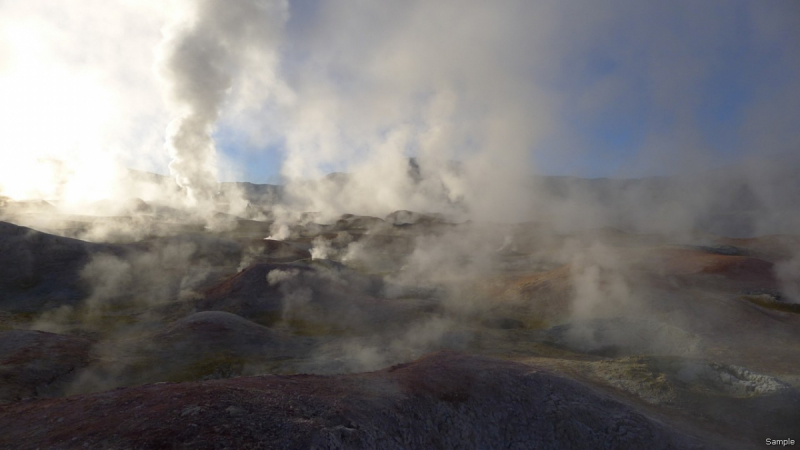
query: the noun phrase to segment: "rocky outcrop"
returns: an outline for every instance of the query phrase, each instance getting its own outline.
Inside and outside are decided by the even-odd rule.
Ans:
[[[683,415],[690,421],[713,423],[720,434],[755,447],[763,443],[764,435],[795,435],[800,428],[800,394],[788,384],[773,376],[755,372],[743,367],[700,359],[677,357],[636,356],[610,360],[602,360],[589,363],[589,372],[605,383],[675,415]]]

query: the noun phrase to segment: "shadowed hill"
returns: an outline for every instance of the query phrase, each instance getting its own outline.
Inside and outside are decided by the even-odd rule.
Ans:
[[[57,395],[59,391],[76,373],[78,369],[87,365],[90,359],[89,355],[90,341],[82,338],[29,330],[11,330],[0,333],[0,402],[32,397],[39,395]]]
[[[66,304],[72,306],[87,295],[87,287],[80,281],[80,271],[90,259],[91,255],[102,252],[111,253],[120,253],[121,249],[115,246],[91,243],[44,233],[5,222],[0,222],[0,269],[4,274],[0,279],[0,305],[4,311],[36,312],[41,310]]]

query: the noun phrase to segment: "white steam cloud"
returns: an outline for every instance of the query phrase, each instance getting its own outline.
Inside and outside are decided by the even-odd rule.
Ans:
[[[82,205],[105,197],[117,200],[135,197],[148,201],[168,191],[144,193],[121,182],[126,166],[163,173],[167,165],[191,204],[210,210],[235,199],[219,199],[218,181],[237,171],[216,135],[235,136],[235,145],[256,152],[282,153],[281,174],[289,183],[282,195],[288,210],[318,211],[329,217],[343,213],[383,216],[400,209],[495,221],[541,220],[597,227],[624,213],[628,221],[661,231],[695,227],[699,216],[729,194],[729,187],[700,180],[703,189],[669,190],[655,211],[640,207],[654,203],[650,190],[625,189],[621,210],[605,211],[595,195],[568,195],[570,203],[544,196],[529,180],[535,170],[554,166],[564,172],[600,164],[598,171],[620,177],[705,170],[723,161],[740,165],[731,178],[745,178],[766,211],[756,216],[759,233],[792,229],[798,221],[776,216],[791,208],[798,189],[766,183],[778,172],[764,158],[787,167],[785,157],[796,153],[798,134],[791,119],[798,114],[800,84],[794,74],[800,61],[785,43],[797,40],[797,2],[783,1],[733,5],[682,1],[651,5],[615,0],[575,8],[562,2],[509,0],[495,6],[478,1],[341,2],[181,0],[170,1],[88,0],[78,3],[32,0],[0,5],[0,195],[18,199],[69,199]],[[615,161],[586,129],[637,116],[638,111],[648,116],[626,159]],[[735,105],[720,118],[713,110],[729,97]],[[740,98],[728,92],[739,81],[745,89]],[[287,220],[277,211],[275,236]],[[160,148],[167,122],[167,153]],[[346,176],[323,177],[333,171],[347,172]],[[728,53],[742,47],[741,59]]]
[[[120,190],[119,178],[124,175],[123,166],[152,170],[165,162],[157,142],[163,138],[163,131],[152,126],[167,120],[151,69],[153,58],[152,48],[158,41],[158,32],[170,11],[164,2],[153,2],[89,0],[80,2],[55,2],[48,0],[0,3],[0,159],[0,195],[19,200],[35,199],[58,200],[64,205],[77,208],[108,196],[123,198],[131,194]]]
[[[174,117],[167,130],[167,147],[172,160],[169,167],[178,184],[186,190],[190,205],[210,205],[218,188],[218,160],[213,134],[224,105],[233,90],[242,97],[253,96],[261,99],[266,98],[277,82],[273,75],[277,61],[276,46],[288,13],[287,1],[252,1],[230,2],[219,0],[184,2],[175,21],[165,30],[159,53],[158,71],[164,83],[171,111]]]

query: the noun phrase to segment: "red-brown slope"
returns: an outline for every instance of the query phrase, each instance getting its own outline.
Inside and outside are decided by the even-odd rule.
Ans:
[[[78,369],[86,366],[90,361],[89,351],[92,344],[89,340],[77,337],[31,330],[10,330],[0,333],[0,402],[17,400],[24,398],[57,393]]]
[[[0,407],[0,445],[21,448],[330,448],[650,448],[654,449],[689,448],[691,440],[584,386],[529,366],[453,353],[438,353],[411,363],[371,373],[330,377],[301,375],[252,377],[195,383],[151,385],[65,399],[32,401]]]
[[[691,285],[699,283],[713,283],[719,280],[724,280],[725,288],[742,289],[762,289],[775,290],[778,286],[774,271],[774,264],[769,261],[748,256],[736,255],[727,255],[691,249],[673,248],[659,248],[635,257],[631,262],[631,267],[644,271],[657,278],[664,279],[678,279]]]

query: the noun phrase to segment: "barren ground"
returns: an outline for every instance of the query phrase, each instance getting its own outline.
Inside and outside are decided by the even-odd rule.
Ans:
[[[293,224],[282,239],[268,239],[273,222],[221,217],[214,228],[156,214],[116,218],[57,216],[39,208],[5,209],[0,235],[0,447],[25,448],[758,448],[766,438],[800,440],[800,310],[787,285],[785,266],[800,239],[787,235],[735,240],[706,234],[675,236],[642,235],[607,229],[562,235],[537,224],[505,225],[457,224],[435,217],[397,211],[385,219],[347,215],[324,223],[311,217]],[[143,233],[130,235],[132,220]],[[100,238],[90,230],[112,229]]]

